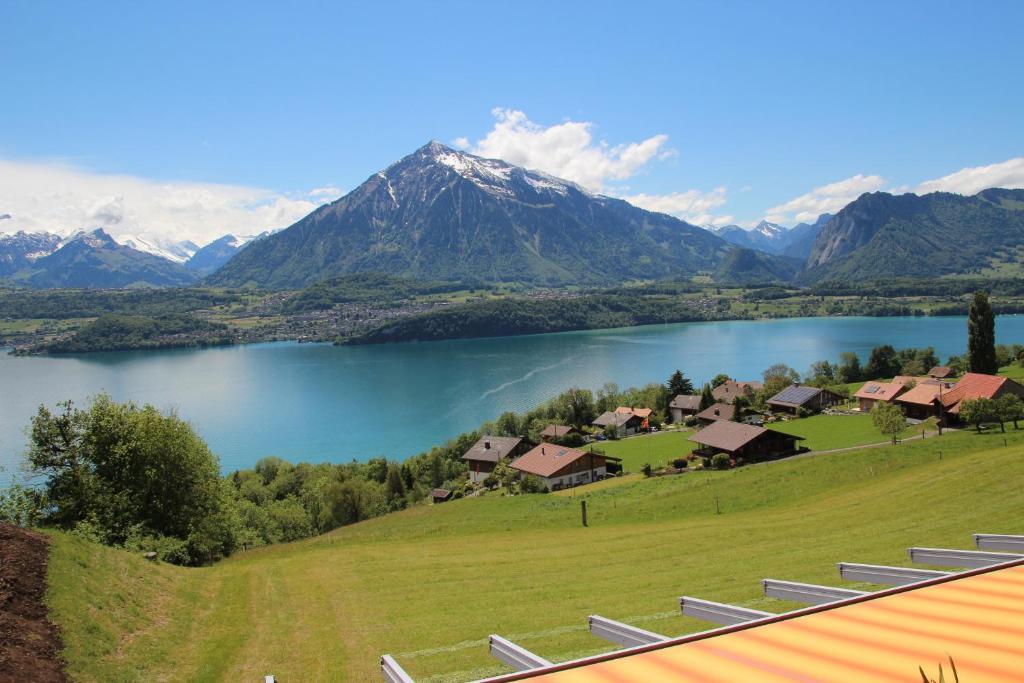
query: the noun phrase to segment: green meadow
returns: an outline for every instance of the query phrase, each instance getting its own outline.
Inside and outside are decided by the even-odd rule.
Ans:
[[[48,601],[64,634],[69,674],[80,681],[189,680],[258,680],[263,674],[303,681],[378,680],[378,655],[391,653],[417,681],[468,680],[507,670],[487,653],[486,636],[497,632],[556,662],[613,648],[588,634],[585,617],[596,613],[673,636],[711,626],[679,615],[677,597],[685,594],[779,612],[793,606],[761,597],[759,580],[768,577],[841,585],[834,564],[840,560],[906,565],[908,545],[969,547],[971,532],[1021,533],[1024,516],[1024,430],[1006,433],[963,431],[903,444],[780,461],[722,472],[705,471],[650,479],[634,476],[577,489],[569,495],[488,496],[422,506],[347,527],[314,539],[241,553],[211,568],[189,569],[160,564],[54,532]],[[667,454],[682,445],[685,436],[666,434],[648,438]],[[578,497],[588,502],[589,527],[581,526]],[[636,439],[615,444],[628,450]]]

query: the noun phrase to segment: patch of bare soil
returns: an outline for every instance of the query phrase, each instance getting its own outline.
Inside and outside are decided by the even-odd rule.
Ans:
[[[45,535],[0,523],[0,683],[32,681],[44,683],[68,681],[60,657],[61,643],[58,628],[49,620],[45,600],[49,540]]]

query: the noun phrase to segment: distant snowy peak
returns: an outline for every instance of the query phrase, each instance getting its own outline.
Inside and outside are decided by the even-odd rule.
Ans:
[[[161,257],[176,263],[185,263],[192,257],[199,248],[196,244],[188,240],[178,241],[162,240],[150,237],[143,237],[136,235],[119,235],[115,240],[120,244],[134,249]]]
[[[552,192],[565,196],[572,190],[588,196],[593,196],[587,190],[572,182],[549,175],[541,171],[522,168],[497,159],[490,159],[455,150],[435,141],[418,150],[416,155],[422,162],[444,167],[491,193],[511,197],[519,196],[517,190],[523,183],[533,191],[542,193]],[[403,163],[401,162],[378,174],[390,182],[390,172]]]
[[[763,235],[769,239],[776,239],[787,232],[787,229],[782,226],[763,220],[753,229],[753,231]]]

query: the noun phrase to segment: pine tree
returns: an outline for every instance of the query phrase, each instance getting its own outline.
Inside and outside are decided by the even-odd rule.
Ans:
[[[968,312],[968,364],[970,372],[988,374],[995,374],[998,369],[995,350],[995,323],[994,314],[988,299],[987,292],[979,291],[975,293]]]
[[[687,378],[678,368],[671,376],[667,383],[668,392],[671,398],[679,395],[692,395],[694,392],[694,387],[691,380]]]

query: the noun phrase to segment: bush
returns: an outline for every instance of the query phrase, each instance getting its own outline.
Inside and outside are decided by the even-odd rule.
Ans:
[[[652,466],[648,463],[644,463],[641,468],[641,471],[645,477],[651,477],[653,473]]]
[[[526,475],[521,479],[519,486],[520,492],[525,493],[540,493],[547,492],[547,490],[538,477],[531,475]]]
[[[677,458],[672,461],[673,465],[676,469],[683,469],[687,467],[688,463],[687,458]]]
[[[730,468],[730,457],[726,454],[720,453],[713,456],[711,460],[712,467],[717,470],[725,470]]]
[[[487,476],[482,482],[483,486],[489,489],[493,489],[497,487],[500,482],[498,478],[492,473]]]

